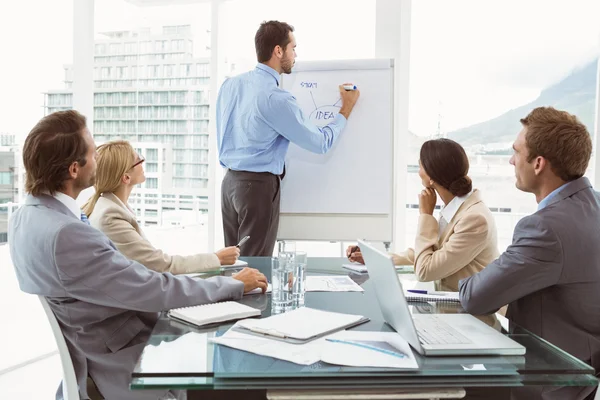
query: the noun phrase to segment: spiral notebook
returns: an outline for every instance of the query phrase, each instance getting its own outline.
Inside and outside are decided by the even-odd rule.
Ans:
[[[179,308],[170,310],[168,314],[171,318],[181,320],[199,326],[221,322],[257,316],[261,314],[260,310],[232,301],[226,301],[217,303]]]
[[[410,292],[405,290],[404,294],[407,301],[418,302],[427,302],[450,303],[460,303],[459,294],[458,292],[446,292],[440,291],[436,292],[432,292],[425,294]]]

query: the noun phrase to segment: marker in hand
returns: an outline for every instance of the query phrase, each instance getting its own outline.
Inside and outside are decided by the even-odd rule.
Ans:
[[[343,85],[342,87],[346,90],[348,91],[351,90],[357,90],[357,86],[355,85]]]
[[[250,236],[246,236],[242,238],[236,246],[237,248],[238,246],[238,248],[248,240],[250,239]]]

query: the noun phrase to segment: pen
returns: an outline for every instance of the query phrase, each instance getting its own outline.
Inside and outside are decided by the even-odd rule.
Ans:
[[[327,338],[326,341],[335,343],[346,344],[364,348],[367,349],[380,352],[389,355],[401,358],[405,358],[407,356],[404,354],[391,351],[373,346],[362,343],[352,341],[342,340]]]
[[[343,85],[343,88],[346,90],[356,90],[357,88],[357,86],[355,85]]]
[[[408,289],[407,292],[415,293],[420,294],[426,294],[440,296],[448,296],[448,293],[444,292],[440,292],[434,291],[430,292],[426,290]]]
[[[248,240],[250,239],[250,236],[246,236],[242,238],[236,246],[236,247],[240,248],[239,247],[242,245]]]
[[[353,246],[350,251],[350,254],[347,256],[349,257],[355,252],[360,249],[359,248],[358,246]]]

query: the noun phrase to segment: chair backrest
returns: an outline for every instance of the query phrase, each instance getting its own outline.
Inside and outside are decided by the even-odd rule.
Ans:
[[[62,384],[63,400],[76,400],[80,399],[76,375],[66,342],[59,325],[58,321],[44,296],[38,296],[50,324],[59,351],[63,372],[63,382]]]

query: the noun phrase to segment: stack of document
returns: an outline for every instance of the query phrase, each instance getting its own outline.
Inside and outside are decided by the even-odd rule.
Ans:
[[[296,344],[259,337],[247,334],[235,329],[235,326],[218,338],[211,338],[210,341],[217,344],[263,356],[271,357],[303,365],[310,365],[320,361],[336,365],[363,367],[397,368],[410,369],[419,368],[409,344],[399,334],[392,332],[343,331],[303,344]]]
[[[221,271],[228,270],[235,270],[244,268],[248,267],[248,263],[245,261],[237,259],[234,264],[226,265],[221,265],[220,269]],[[219,273],[219,270],[215,270],[211,271],[199,272],[182,274],[180,275],[188,276],[194,278],[201,278],[204,276],[209,276],[215,273]]]
[[[368,318],[358,315],[347,314],[325,311],[306,307],[302,307],[291,311],[261,319],[251,319],[240,321],[236,324],[235,328],[245,333],[258,335],[285,341],[292,343],[305,343],[327,334],[361,324],[368,321]]]
[[[347,263],[349,264],[344,264],[343,263],[342,268],[358,273],[368,273],[368,271],[365,265],[364,264],[356,263]],[[395,268],[397,272],[400,272],[405,273],[410,272],[410,273],[414,272],[414,267],[411,265],[406,266],[396,265]]]
[[[241,260],[237,259],[234,264],[228,265],[223,265],[222,264],[221,269],[240,269],[246,267],[248,267],[248,263],[245,261]]]

